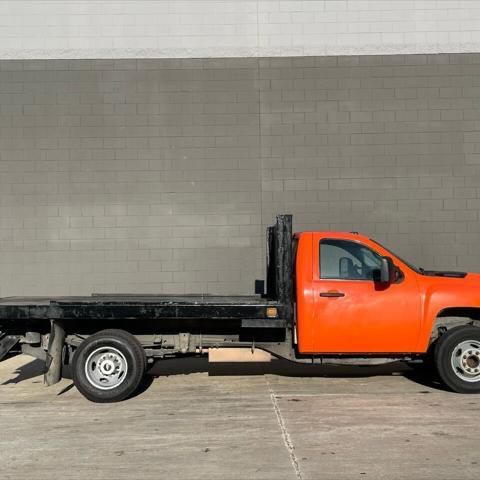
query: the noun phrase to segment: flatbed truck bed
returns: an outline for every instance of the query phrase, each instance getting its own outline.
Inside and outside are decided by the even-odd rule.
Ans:
[[[0,306],[10,306],[35,305],[44,306],[50,304],[137,304],[142,303],[168,305],[201,305],[205,304],[232,305],[264,305],[272,302],[270,300],[259,295],[220,295],[198,294],[173,295],[161,294],[93,294],[90,296],[70,296],[48,297],[27,297],[17,296],[0,298]]]
[[[0,298],[0,360],[11,350],[20,346],[23,352],[46,361],[46,384],[56,383],[61,377],[62,364],[71,362],[82,343],[102,331],[110,331],[123,337],[129,336],[127,340],[141,348],[146,364],[158,359],[169,358],[179,355],[194,355],[225,347],[237,348],[224,357],[234,361],[237,354],[242,359],[241,348],[249,348],[251,353],[245,357],[255,360],[262,353],[255,347],[260,344],[266,348],[282,345],[287,337],[287,331],[293,324],[292,249],[292,218],[288,216],[278,216],[276,224],[267,230],[267,268],[268,286],[267,291],[252,295],[217,295],[195,294],[170,295],[162,294],[93,294],[89,296],[30,297],[19,296]]]
[[[246,319],[265,318],[265,309],[270,307],[281,309],[282,304],[277,301],[264,298],[259,295],[245,296],[187,295],[147,295],[111,294],[105,295],[95,294],[91,296],[54,297],[12,297],[0,298],[0,319],[4,322],[14,322],[21,319],[78,320],[91,318],[100,319],[126,319],[137,320],[146,318],[159,321],[171,318],[184,319]]]

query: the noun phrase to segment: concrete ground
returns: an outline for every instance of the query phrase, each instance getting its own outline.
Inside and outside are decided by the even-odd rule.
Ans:
[[[52,388],[44,387],[41,375],[42,363],[25,356],[17,356],[0,363],[0,475],[2,479],[142,479],[146,478],[219,479],[343,479],[360,478],[383,479],[477,479],[480,474],[480,396],[455,395],[412,377],[411,372],[393,376],[388,369],[333,369],[291,368],[279,361],[268,367],[249,366],[211,367],[203,360],[161,364],[155,367],[156,379],[144,392],[123,403],[106,405],[89,403],[76,390],[68,378]]]

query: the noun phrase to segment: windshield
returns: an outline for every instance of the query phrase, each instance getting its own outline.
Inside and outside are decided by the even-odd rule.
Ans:
[[[400,256],[393,252],[377,241],[373,239],[370,238],[371,241],[378,245],[385,250],[391,255],[397,258],[401,261],[411,269],[417,273],[422,274],[424,271],[424,269],[418,267],[407,261]]]

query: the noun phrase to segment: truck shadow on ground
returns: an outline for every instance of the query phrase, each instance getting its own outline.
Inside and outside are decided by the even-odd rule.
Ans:
[[[43,374],[44,372],[45,365],[43,361],[37,359],[33,359],[33,360],[19,367],[13,372],[16,376],[0,384],[1,385],[17,384],[23,381],[31,379]]]
[[[288,377],[320,377],[343,378],[365,378],[377,376],[400,375],[422,386],[439,390],[447,390],[440,381],[420,371],[415,370],[402,363],[374,366],[342,366],[308,365],[297,364],[284,360],[275,360],[269,363],[209,363],[207,357],[186,357],[188,358],[162,360],[157,362],[149,368],[147,376],[139,393],[148,389],[154,378],[199,373],[206,373],[210,376],[241,376],[264,375],[276,375]],[[43,375],[44,371],[44,361],[35,359],[17,368],[14,373],[16,376],[2,383],[1,385],[16,384]],[[71,366],[64,366],[62,376],[66,379],[72,379]],[[70,390],[73,385],[69,385],[60,394]]]
[[[284,360],[275,360],[269,363],[209,363],[207,357],[193,357],[180,359],[159,361],[152,366],[147,373],[153,377],[159,377],[175,375],[186,375],[194,373],[206,373],[210,376],[227,376],[274,375],[289,377],[320,377],[343,378],[365,378],[379,376],[400,375],[417,384],[430,388],[447,391],[439,379],[433,378],[424,372],[412,368],[404,363],[398,362],[386,365],[372,366],[348,366],[304,365]]]

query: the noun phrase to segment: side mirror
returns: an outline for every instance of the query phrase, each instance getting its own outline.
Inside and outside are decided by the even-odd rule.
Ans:
[[[396,270],[393,261],[390,257],[381,257],[381,265],[378,280],[381,283],[390,284],[396,282]]]

